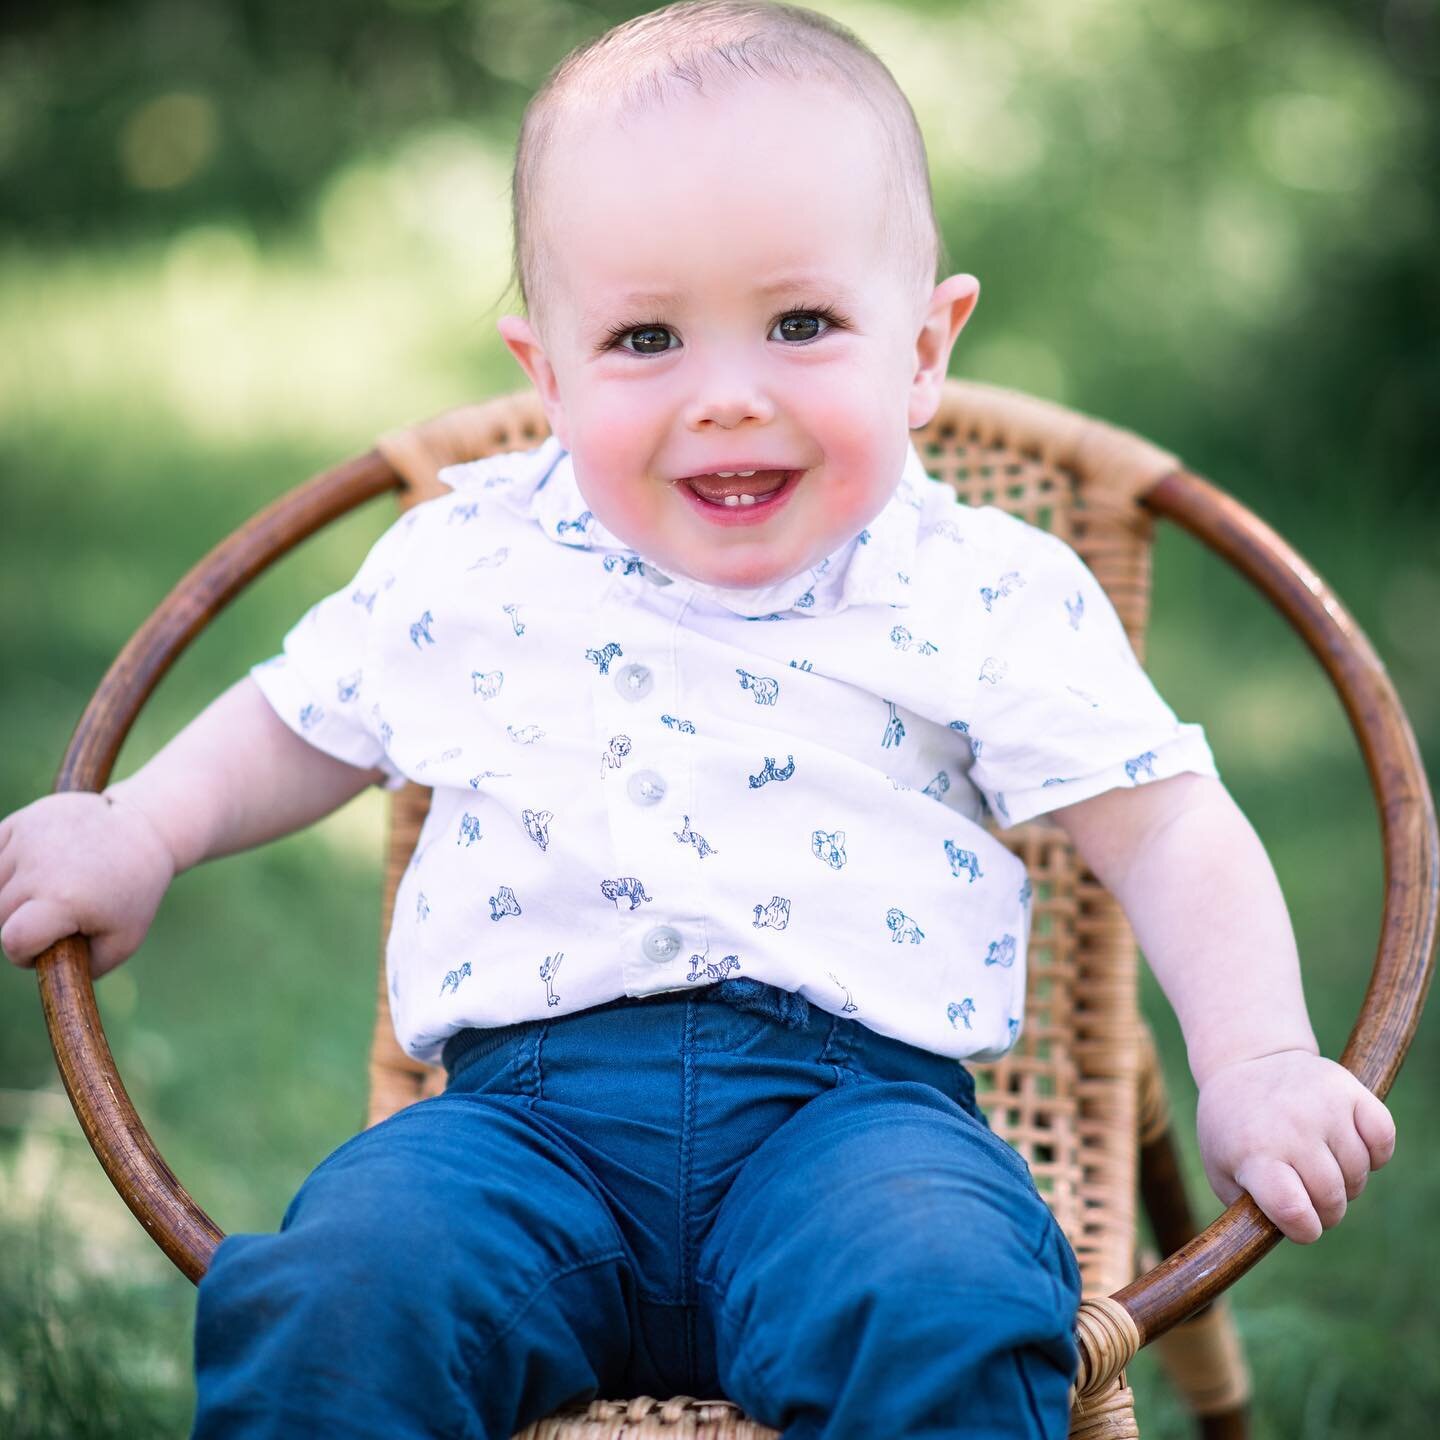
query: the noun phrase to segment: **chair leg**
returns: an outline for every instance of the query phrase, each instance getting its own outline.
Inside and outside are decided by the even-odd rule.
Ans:
[[[1178,1325],[1155,1342],[1159,1360],[1197,1422],[1197,1433],[1205,1440],[1250,1440],[1250,1379],[1231,1312],[1223,1296]],[[1140,1187],[1142,1200],[1159,1253],[1169,1255],[1199,1234],[1180,1171],[1170,1125],[1168,1102],[1153,1041],[1147,1029],[1144,1034],[1140,1091]]]

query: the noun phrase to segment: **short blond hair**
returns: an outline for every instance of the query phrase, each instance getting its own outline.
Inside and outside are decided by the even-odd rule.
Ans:
[[[512,186],[513,278],[525,306],[533,315],[542,289],[537,251],[539,177],[566,108],[601,95],[622,114],[657,104],[683,86],[702,93],[707,81],[718,84],[752,78],[780,78],[825,84],[868,106],[879,123],[891,155],[886,170],[891,192],[887,213],[896,242],[910,251],[916,284],[933,285],[944,256],[943,241],[935,218],[924,141],[911,106],[883,61],[843,24],[808,9],[768,0],[684,0],[622,23],[574,50],[555,67],[526,107],[517,145]]]

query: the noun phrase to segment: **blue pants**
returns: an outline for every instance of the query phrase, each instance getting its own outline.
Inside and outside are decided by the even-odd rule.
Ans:
[[[965,1068],[745,978],[702,989],[625,1000],[551,1020],[457,1034],[446,1047],[447,1088],[345,1142],[307,1177],[276,1233],[227,1236],[199,1288],[195,1336],[197,1411],[192,1440],[309,1436],[501,1440],[571,1400],[652,1395],[726,1396],[791,1440],[1066,1436],[1080,1278],[1073,1253],[1018,1155],[985,1126]]]

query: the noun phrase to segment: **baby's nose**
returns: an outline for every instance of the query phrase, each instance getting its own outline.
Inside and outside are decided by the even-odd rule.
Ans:
[[[702,392],[694,396],[685,408],[686,425],[694,431],[711,428],[733,429],[747,422],[766,423],[774,418],[774,406],[760,386],[749,382],[743,375],[713,376]]]

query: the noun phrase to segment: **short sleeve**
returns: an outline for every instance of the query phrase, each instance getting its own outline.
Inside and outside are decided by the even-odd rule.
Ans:
[[[282,652],[252,667],[250,674],[280,718],[303,739],[335,758],[362,769],[378,768],[386,774],[385,788],[397,789],[407,780],[390,759],[384,740],[384,716],[378,705],[380,653],[375,641],[376,613],[383,611],[386,593],[394,584],[414,513],[399,519],[374,545],[351,583],[316,603],[284,637]]]
[[[1120,786],[1131,787],[1185,772],[1218,775],[1201,726],[1180,722],[1144,672],[1105,590],[1073,549],[1060,539],[1006,516],[1005,523],[1027,531],[1022,545],[1004,548],[1005,560],[977,583],[978,662],[968,690],[971,698],[965,722],[975,759],[970,774],[1002,829]]]

